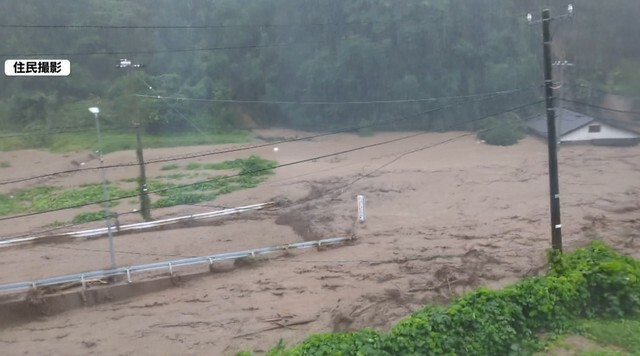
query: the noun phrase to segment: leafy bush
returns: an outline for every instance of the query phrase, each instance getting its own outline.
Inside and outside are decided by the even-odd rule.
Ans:
[[[590,246],[562,256],[550,254],[551,267],[546,277],[531,277],[498,291],[482,288],[458,298],[447,307],[428,306],[398,323],[389,333],[381,334],[371,330],[339,334],[320,334],[309,337],[302,343],[289,349],[279,346],[269,351],[268,355],[276,356],[309,355],[480,355],[512,355],[529,354],[542,346],[538,338],[541,333],[555,334],[566,331],[575,319],[586,316],[604,316],[637,315],[640,311],[640,261],[620,256],[600,242],[594,242]]]
[[[497,117],[492,117],[486,120],[482,128],[478,133],[478,138],[492,145],[501,145],[503,146],[516,144],[520,139],[524,137],[524,123],[518,116],[512,113],[508,113]]]
[[[592,317],[596,316],[619,317],[636,313],[640,310],[640,261],[625,256],[621,256],[602,243],[594,241],[589,249],[581,249],[565,256],[561,259],[561,263],[554,264],[554,268],[550,271],[550,275],[562,275],[574,271],[582,274],[586,279],[586,293],[588,300],[585,311],[586,316]]]
[[[239,174],[242,175],[259,176],[273,174],[273,170],[276,166],[277,162],[264,159],[258,156],[253,155],[248,158],[241,161],[242,162]]]

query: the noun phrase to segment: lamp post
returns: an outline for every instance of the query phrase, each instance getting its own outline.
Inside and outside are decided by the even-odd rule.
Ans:
[[[116,268],[114,246],[113,241],[113,237],[110,219],[109,204],[109,197],[104,169],[103,150],[102,145],[102,141],[100,131],[99,112],[100,112],[98,107],[90,107],[89,110],[95,117],[98,141],[98,150],[103,193],[103,203],[105,218],[108,233],[109,243],[110,257],[111,269]]]

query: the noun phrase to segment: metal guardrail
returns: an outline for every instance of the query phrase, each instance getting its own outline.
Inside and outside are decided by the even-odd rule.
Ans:
[[[351,238],[343,237],[336,237],[327,239],[290,244],[242,251],[218,254],[200,257],[187,258],[155,263],[135,265],[106,270],[99,270],[75,274],[59,276],[49,278],[30,281],[26,281],[4,284],[0,284],[0,293],[19,292],[41,287],[52,286],[76,282],[79,282],[85,289],[87,280],[93,279],[114,277],[115,276],[126,276],[128,282],[132,283],[132,274],[136,273],[163,270],[167,270],[172,276],[175,268],[180,267],[202,264],[209,264],[210,266],[217,262],[261,255],[271,254],[280,251],[284,251],[292,249],[303,249],[322,246],[339,244],[351,240]]]
[[[192,221],[235,214],[255,210],[259,210],[275,204],[272,201],[266,203],[256,204],[240,207],[232,208],[209,212],[194,214],[190,215],[147,222],[123,225],[117,229],[113,228],[112,231],[116,232],[131,231],[150,229],[166,225],[187,221]],[[107,227],[80,231],[76,231],[53,235],[35,236],[2,240],[0,240],[0,248],[20,244],[31,242],[41,239],[53,237],[93,237],[103,235],[108,233]]]

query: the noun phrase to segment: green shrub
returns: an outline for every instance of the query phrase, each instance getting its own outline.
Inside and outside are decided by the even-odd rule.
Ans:
[[[640,309],[640,261],[625,256],[621,256],[601,242],[593,242],[588,249],[580,249],[564,256],[560,264],[556,263],[549,275],[567,274],[573,271],[581,273],[586,280],[586,286],[588,299],[585,311],[586,316],[620,317],[637,313]]]
[[[323,356],[356,355],[368,356],[385,355],[389,354],[382,350],[382,339],[379,333],[373,330],[366,329],[352,333],[320,334],[309,337],[306,341],[289,351],[280,349],[280,351],[275,353],[269,353],[268,356],[303,355]]]
[[[567,331],[576,319],[585,316],[630,316],[640,314],[640,261],[620,256],[600,242],[594,242],[590,246],[564,255],[550,254],[550,269],[547,276],[526,278],[515,284],[498,291],[481,288],[452,301],[448,307],[438,307],[428,306],[398,323],[389,333],[381,334],[371,330],[339,334],[323,334],[311,336],[300,344],[289,349],[279,346],[271,350],[267,355],[496,355],[513,355],[530,354],[544,346],[537,336],[545,333],[552,336]]]
[[[525,130],[523,121],[516,115],[511,113],[492,118],[486,119],[482,128],[478,133],[478,138],[492,145],[499,145],[503,146],[516,144],[520,139],[524,137]]]
[[[102,220],[106,217],[104,211],[100,211],[98,212],[89,212],[81,213],[77,215],[72,219],[72,223],[77,224],[95,221]]]
[[[253,155],[248,158],[243,160],[241,165],[239,174],[242,175],[258,176],[265,175],[273,174],[273,169],[277,166],[277,162],[264,159],[258,156]]]

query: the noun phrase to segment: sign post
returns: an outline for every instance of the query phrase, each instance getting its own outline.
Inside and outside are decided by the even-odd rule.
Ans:
[[[365,197],[362,195],[357,195],[357,203],[358,219],[361,223],[365,221],[366,219],[366,211],[365,202],[366,204]]]

